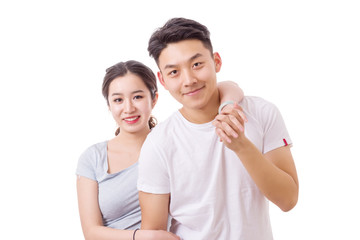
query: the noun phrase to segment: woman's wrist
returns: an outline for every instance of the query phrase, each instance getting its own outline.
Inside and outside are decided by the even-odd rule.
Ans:
[[[140,229],[135,229],[133,233],[133,237],[132,240],[135,240],[136,238],[136,232]]]
[[[234,104],[234,101],[227,101],[223,102],[219,107],[218,112],[220,114],[222,109],[227,105],[230,104]]]
[[[133,240],[157,240],[156,234],[154,233],[158,232],[154,230],[150,230],[136,229],[133,233]]]

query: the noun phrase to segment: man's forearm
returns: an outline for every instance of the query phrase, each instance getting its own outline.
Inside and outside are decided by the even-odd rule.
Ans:
[[[266,197],[284,211],[289,211],[296,205],[298,197],[298,189],[297,176],[293,177],[294,173],[287,169],[294,169],[295,167],[291,166],[293,163],[291,153],[288,157],[287,153],[288,149],[277,149],[272,151],[279,151],[269,154],[270,158],[275,158],[277,157],[286,159],[291,158],[291,160],[281,161],[277,165],[276,159],[269,159],[266,155],[264,156],[247,138],[235,152],[260,190]]]

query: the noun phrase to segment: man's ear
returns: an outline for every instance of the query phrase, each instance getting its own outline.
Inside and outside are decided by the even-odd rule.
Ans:
[[[220,56],[218,52],[216,52],[212,55],[214,56],[215,68],[217,74],[220,70],[222,65],[222,61]]]
[[[161,84],[162,85],[163,85],[166,90],[168,90],[164,81],[161,71],[158,71],[157,74],[159,81]]]

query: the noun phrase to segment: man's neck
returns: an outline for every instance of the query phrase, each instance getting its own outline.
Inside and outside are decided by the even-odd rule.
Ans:
[[[216,90],[211,98],[205,106],[201,108],[189,108],[183,107],[180,109],[180,113],[189,121],[196,124],[201,124],[211,122],[215,118],[218,113],[218,108],[220,104],[220,102],[218,90]]]

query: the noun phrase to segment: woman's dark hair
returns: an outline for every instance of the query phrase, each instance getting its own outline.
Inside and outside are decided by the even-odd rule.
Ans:
[[[103,80],[102,89],[102,93],[109,106],[108,94],[109,96],[109,88],[111,83],[115,78],[125,76],[128,72],[137,75],[143,82],[151,93],[151,98],[154,99],[158,90],[157,85],[156,78],[153,72],[150,68],[143,64],[137,61],[130,60],[125,62],[120,62],[106,69],[106,73]],[[157,122],[156,118],[151,116],[149,120],[149,127],[150,129],[156,126]],[[120,128],[118,128],[115,133],[115,135],[118,135],[120,131]]]
[[[182,18],[172,18],[166,22],[164,26],[156,30],[152,35],[149,41],[148,48],[149,55],[154,58],[157,64],[160,55],[163,49],[167,47],[167,44],[172,43],[178,42],[184,40],[196,39],[201,41],[205,48],[209,49],[210,52],[213,53],[213,49],[212,44],[210,38],[210,33],[207,27],[193,20]]]

